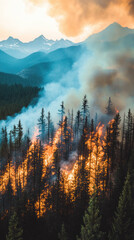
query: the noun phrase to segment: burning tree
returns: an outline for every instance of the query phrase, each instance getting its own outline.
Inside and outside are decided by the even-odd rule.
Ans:
[[[39,136],[42,142],[44,143],[45,142],[46,124],[45,117],[44,108],[42,108],[41,115],[39,119],[38,120],[39,132]]]
[[[106,109],[106,114],[111,116],[112,114],[112,117],[115,113],[115,110],[113,106],[113,104],[110,96],[108,102]]]
[[[35,212],[38,218],[43,219],[47,222],[51,217],[58,219],[54,226],[60,225],[65,219],[65,224],[74,224],[74,229],[78,221],[77,232],[80,227],[81,219],[90,199],[90,206],[85,216],[85,224],[82,228],[81,237],[85,236],[88,226],[92,237],[92,231],[97,231],[101,234],[100,228],[98,229],[95,224],[100,224],[98,212],[98,204],[92,195],[94,192],[94,186],[97,190],[97,198],[101,201],[109,201],[114,208],[112,201],[116,183],[115,179],[116,171],[120,168],[122,179],[124,179],[134,144],[134,130],[133,132],[134,120],[130,110],[125,118],[123,126],[123,135],[120,139],[121,133],[120,116],[118,112],[114,117],[109,114],[110,122],[99,122],[99,116],[93,116],[90,121],[88,104],[86,96],[83,98],[82,111],[78,110],[75,117],[73,112],[66,115],[63,101],[59,111],[60,115],[60,119],[57,130],[55,132],[49,112],[46,119],[42,108],[41,116],[32,138],[30,139],[29,134],[24,137],[21,122],[11,130],[8,138],[8,130],[3,128],[1,146],[1,171],[0,176],[1,212],[6,215],[10,212],[12,208],[23,202],[23,210],[30,211],[31,215],[35,217]],[[87,219],[91,220],[91,215],[93,218],[93,211],[95,205],[96,207],[96,223],[93,224],[92,229],[86,224]],[[109,98],[108,110],[110,114],[112,106]],[[100,235],[95,235],[98,240]],[[111,219],[111,215],[107,217]]]

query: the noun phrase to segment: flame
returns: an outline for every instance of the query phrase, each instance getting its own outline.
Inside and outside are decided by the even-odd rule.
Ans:
[[[69,166],[67,166],[63,168],[61,168],[61,173],[63,179],[64,179],[63,183],[64,181],[64,186],[61,187],[64,188],[65,193],[68,195],[70,193],[71,200],[74,201],[75,201],[75,195],[74,197],[75,191],[75,185],[77,184],[75,184],[77,180],[78,170],[79,165],[78,164],[78,160],[76,160],[75,164],[74,162],[72,167],[71,171]]]
[[[119,112],[119,111],[115,106],[115,110],[116,116]]]
[[[42,179],[46,176],[46,172],[48,168],[49,167],[53,170],[54,157],[54,153],[55,153],[58,147],[57,146],[57,145],[60,141],[61,140],[61,136],[64,125],[64,119],[61,127],[59,127],[55,134],[53,142],[49,144],[44,146],[43,161]],[[46,203],[48,195],[51,193],[50,188],[51,190],[51,186],[49,186],[46,184],[45,183],[44,189],[35,204],[35,206],[36,212],[38,217],[43,215],[46,211],[48,209],[51,209],[51,206],[50,206],[47,208],[46,207]],[[52,170],[52,175],[55,173]]]
[[[8,163],[4,172],[0,177],[0,191],[3,195],[4,194],[7,188],[7,186],[9,183],[10,182],[13,192],[13,195],[15,195],[17,190],[17,186],[20,186],[23,191],[24,189],[27,184],[28,169],[28,165],[29,153],[33,150],[34,144],[39,133],[39,131],[37,127],[35,127],[35,130],[32,139],[32,144],[31,144],[26,156],[25,160],[17,167],[13,160],[9,163]],[[31,168],[31,166],[29,170],[30,172]]]
[[[50,188],[51,187],[47,185],[47,184],[45,184],[44,189],[40,195],[38,199],[35,204],[35,208],[37,216],[38,217],[44,216],[42,215],[45,214],[46,211],[51,209],[52,207],[51,203],[50,205],[47,205],[47,200],[49,196],[50,192],[51,194]]]
[[[82,187],[84,183],[82,181],[79,177],[81,168],[84,162],[85,171],[87,172],[88,195],[90,195],[94,190],[95,184],[101,190],[103,190],[106,184],[105,179],[107,172],[108,161],[104,151],[107,133],[103,124],[99,123],[94,132],[91,132],[88,137],[88,139],[86,143],[88,148],[88,155],[86,158],[83,156],[76,156],[75,161],[65,164],[61,164],[60,173],[60,188],[66,196],[69,196],[72,202],[76,200],[76,190],[79,183]],[[63,130],[64,124],[64,120],[63,123],[58,129],[55,134],[53,141],[51,143],[43,145],[43,153],[42,172],[41,181],[45,183],[42,191],[39,195],[37,200],[35,204],[35,210],[39,218],[48,210],[52,209],[52,203],[48,204],[48,199],[51,198],[51,194],[53,186],[48,181],[44,181],[45,177],[47,177],[47,173],[48,167],[51,171],[51,177],[56,175],[54,167],[54,154],[58,149],[58,145],[61,141],[61,137]],[[7,188],[8,183],[10,182],[12,187],[13,193],[15,196],[17,189],[19,185],[23,191],[26,187],[28,183],[27,181],[28,177],[33,170],[32,164],[29,164],[29,159],[32,158],[31,154],[34,150],[35,144],[38,144],[37,137],[39,134],[39,129],[35,128],[31,143],[26,155],[24,161],[20,163],[16,166],[13,159],[10,163],[8,163],[5,170],[0,177],[0,190],[1,194],[4,194]],[[109,129],[112,134],[112,126],[115,120],[113,118],[109,123]],[[73,143],[73,134],[71,131],[71,140]],[[100,174],[104,177],[100,178]],[[68,129],[69,134],[70,129]]]
[[[104,155],[104,140],[101,140],[103,134],[104,126],[99,123],[96,129],[96,132],[93,132],[90,136],[87,142],[87,145],[90,153],[86,160],[85,161],[85,168],[88,173],[89,173],[88,176],[87,182],[88,180],[89,185],[88,190],[89,188],[89,194],[93,191],[95,183],[96,175],[98,174],[106,168],[106,159],[105,162],[103,161]],[[78,173],[83,161],[84,161],[84,157],[82,156],[81,155],[79,159],[76,159],[76,161],[73,165],[72,169],[70,171],[67,165],[66,169],[65,167],[61,170],[63,178],[64,178],[64,185],[65,193],[68,194],[71,190],[71,199],[74,200],[75,200],[75,193],[76,183],[78,180]],[[102,188],[102,182],[100,182],[100,188]]]
[[[31,142],[32,142],[33,145],[36,141],[39,134],[39,128],[38,130],[37,126],[35,126],[34,134],[33,134]]]
[[[52,145],[50,144],[46,145],[45,148],[43,156],[43,171],[42,178],[46,177],[45,176],[47,167],[49,166],[49,167],[53,165],[54,157],[54,153],[56,152],[57,148],[57,144],[59,143],[61,135],[61,127],[56,131],[55,135]]]

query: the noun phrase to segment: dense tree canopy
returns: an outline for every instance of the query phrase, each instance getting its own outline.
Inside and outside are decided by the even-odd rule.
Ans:
[[[110,114],[106,113],[104,120],[96,113],[92,114],[86,96],[83,99],[81,108],[75,115],[73,111],[66,111],[63,101],[59,110],[59,120],[57,126],[53,123],[50,112],[47,113],[43,107],[37,122],[37,131],[33,132],[33,136],[29,134],[29,128],[25,133],[20,119],[18,123],[10,129],[5,127],[1,129],[0,156],[0,227],[1,239],[8,239],[12,233],[15,224],[17,224],[17,230],[22,238],[18,222],[12,220],[12,211],[17,212],[23,230],[23,236],[25,240],[42,240],[46,239],[75,240],[77,235],[80,240],[97,240],[118,239],[125,240],[133,238],[134,218],[133,206],[134,198],[134,151],[134,118],[130,109],[122,121],[119,113],[114,112]],[[26,98],[31,88],[21,89],[23,88],[18,86],[20,97],[25,93]],[[13,100],[11,90],[16,91],[16,85],[8,91],[11,95],[11,103]],[[5,99],[4,101],[9,101],[9,96]]]
[[[19,111],[23,108],[21,107],[26,107],[31,103],[33,99],[38,97],[38,93],[40,89],[36,87],[24,87],[21,85],[17,85],[17,84],[9,86],[4,84],[0,84],[0,120],[2,119],[6,119],[7,116],[11,116],[16,113],[21,112]]]

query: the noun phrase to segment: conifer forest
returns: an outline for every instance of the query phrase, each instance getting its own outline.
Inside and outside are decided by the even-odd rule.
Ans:
[[[122,120],[120,114],[113,104],[110,97],[105,109],[105,117],[101,117],[96,113],[94,117],[90,113],[90,107],[85,94],[80,108],[75,115],[69,109],[66,115],[63,101],[58,110],[59,121],[56,127],[51,118],[51,112],[46,113],[43,107],[32,137],[30,137],[30,129],[27,129],[27,133],[23,134],[23,127],[20,119],[17,125],[9,132],[7,128],[2,128],[0,150],[1,163],[0,168],[0,232],[3,240],[5,232],[7,232],[6,239],[23,239],[75,239],[81,240],[94,239],[133,239],[134,232],[133,191],[134,186],[133,182],[134,178],[134,119],[133,114],[130,109],[124,115]]]
[[[0,240],[134,240],[134,0],[4,0],[0,0]]]

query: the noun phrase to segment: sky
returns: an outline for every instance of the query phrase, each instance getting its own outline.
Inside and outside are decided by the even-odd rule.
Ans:
[[[71,1],[65,0],[0,0],[0,40],[6,39],[10,36],[12,36],[26,42],[33,39],[38,36],[43,34],[46,38],[55,40],[62,38],[66,39],[67,38],[75,42],[78,42],[83,40],[92,34],[102,30],[112,23],[117,22],[124,27],[134,28],[134,0],[69,0]]]

